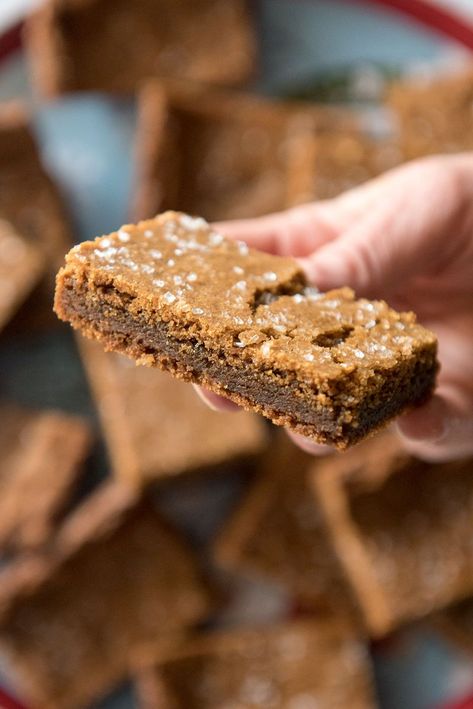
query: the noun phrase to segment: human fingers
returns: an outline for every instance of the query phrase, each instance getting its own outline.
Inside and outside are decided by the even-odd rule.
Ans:
[[[359,294],[373,297],[386,296],[414,276],[429,275],[437,271],[443,264],[448,263],[459,250],[461,234],[465,234],[464,225],[467,199],[458,177],[457,163],[446,163],[439,159],[435,161],[422,161],[397,172],[391,178],[380,183],[381,189],[377,191],[378,198],[370,209],[361,214],[339,238],[328,242],[311,254],[300,259],[300,263],[313,283],[322,291],[348,284]],[[345,201],[342,197],[338,207]]]
[[[469,401],[467,396],[457,392],[439,389],[438,393],[433,396],[426,404],[411,411],[400,418],[397,423],[398,430],[407,449],[416,456],[429,461],[437,462],[465,457],[473,454],[473,402]]]
[[[253,219],[229,221],[214,224],[215,228],[228,237],[244,241],[250,246],[257,249],[282,256],[302,256],[307,255],[338,236],[340,228],[336,210],[331,202],[321,202],[303,205],[281,212]]]

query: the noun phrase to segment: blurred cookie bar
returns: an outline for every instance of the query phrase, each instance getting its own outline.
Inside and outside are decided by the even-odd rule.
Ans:
[[[127,676],[130,653],[139,649],[143,643],[164,641],[202,618],[206,613],[209,601],[190,552],[160,518],[150,501],[137,501],[131,488],[109,484],[97,491],[68,516],[48,556],[36,557],[36,564],[27,559],[13,565],[3,573],[0,594],[0,658],[19,697],[31,706],[55,709],[70,709],[83,706],[110,690]]]
[[[329,613],[352,615],[358,614],[352,592],[336,554],[318,502],[312,493],[307,472],[316,465],[314,459],[296,447],[285,434],[279,433],[265,457],[262,469],[253,482],[250,490],[224,528],[215,546],[215,557],[217,562],[224,567],[240,573],[266,577],[280,583],[290,593],[297,604],[308,609]]]
[[[136,681],[139,709],[214,709],[218,707],[243,707],[247,709],[256,709],[264,706],[324,709],[370,709],[376,707],[371,680],[371,672],[366,647],[350,626],[329,620],[318,619],[268,627],[264,626],[216,633],[198,637],[181,644],[180,650],[148,666],[143,657]]]
[[[393,111],[398,123],[401,148],[406,160],[441,153],[453,153],[473,150],[473,115],[471,107],[473,102],[473,69],[471,65],[454,74],[441,75],[433,74],[429,77],[404,79],[393,84],[388,91],[386,101],[388,107]]]
[[[39,280],[44,271],[44,258],[39,248],[25,240],[13,227],[10,223],[0,219],[0,330],[12,317],[18,308],[30,293]]]
[[[264,449],[266,442],[266,429],[257,416],[243,412],[236,414],[214,412],[202,403],[191,388],[154,369],[138,367],[128,359],[115,353],[106,353],[99,344],[80,337],[80,349],[102,422],[114,473],[121,479],[141,483],[172,478],[190,473],[216,468],[236,460],[252,457]]]
[[[91,434],[87,421],[55,411],[29,411],[13,405],[3,404],[0,408],[0,418],[2,422],[0,429],[0,554],[4,556],[16,552],[39,547],[50,541],[70,501],[81,472],[81,465],[90,451]]]
[[[257,216],[291,206],[295,201],[292,192],[300,174],[306,174],[306,164],[312,136],[353,122],[353,118],[344,111],[306,104],[281,102],[250,95],[210,90],[175,82],[155,82],[144,85],[139,95],[136,158],[136,183],[133,210],[133,219],[148,218],[165,209],[176,209],[203,216],[210,221]]]
[[[250,16],[244,0],[133,0],[48,0],[29,18],[26,36],[33,74],[38,88],[44,95],[51,96],[69,91],[133,91],[143,79],[154,76],[175,76],[200,82],[223,84],[235,84],[246,80],[253,71],[256,51],[256,42]]]
[[[354,473],[363,462],[356,450],[320,462],[312,477],[312,483],[330,526],[335,547],[365,615],[367,625],[374,635],[382,635],[404,623],[419,618],[448,605],[473,592],[473,568],[471,564],[471,537],[473,530],[471,511],[473,503],[473,466],[471,460],[440,464],[428,464],[396,452],[396,447],[386,448],[386,465],[392,460],[393,472],[389,475],[383,474],[367,488],[352,480],[349,473],[351,459]],[[365,442],[363,454],[369,462],[371,445],[376,446],[376,440]],[[376,456],[379,461],[380,449],[378,445]]]
[[[303,149],[304,155],[299,162],[299,169],[292,173],[291,193],[296,204],[317,200],[331,199],[374,178],[398,165],[403,161],[402,154],[396,141],[387,138],[383,139],[371,136],[360,126],[359,128],[343,129],[311,136],[304,145],[300,144],[299,149]]]

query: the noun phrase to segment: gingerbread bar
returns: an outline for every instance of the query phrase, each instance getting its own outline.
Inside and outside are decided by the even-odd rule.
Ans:
[[[263,706],[328,709],[369,709],[376,706],[372,685],[371,672],[366,647],[350,626],[320,619],[270,627],[259,627],[217,633],[190,640],[174,653],[153,664],[142,657],[136,676],[138,706],[142,709],[212,709],[218,707],[243,707],[247,709],[258,709]]]
[[[20,103],[4,104],[0,111],[0,215],[14,226],[22,236],[42,251],[53,269],[59,264],[64,252],[71,244],[71,235],[65,216],[64,208],[58,190],[43,167],[38,148],[30,128],[27,112]]]
[[[27,113],[21,104],[11,103],[0,107],[0,219],[7,220],[31,248],[36,250],[44,261],[42,278],[26,301],[16,314],[12,329],[29,331],[54,324],[51,311],[54,285],[54,274],[72,243],[72,237],[61,197],[57,188],[42,165],[38,147],[31,131]]]
[[[102,341],[106,348],[125,353],[141,364],[167,369],[176,377],[199,384],[304,435],[343,448],[363,438],[408,407],[424,400],[433,389],[437,369],[435,336],[416,323],[413,313],[397,313],[381,301],[355,300],[352,290],[344,289],[323,294],[308,286],[296,261],[250,250],[245,244],[228,240],[208,227],[205,220],[171,212],[91,242],[85,242],[71,250],[57,280],[55,308],[58,315],[88,336]]]
[[[87,423],[77,418],[53,411],[32,412],[9,405],[1,405],[0,410],[2,425],[0,432],[0,552],[4,554],[39,546],[49,542],[60,521],[65,508],[70,501],[72,490],[78,479],[82,463],[90,449],[91,434]]]
[[[133,362],[118,354],[106,353],[98,343],[81,338],[80,348],[101,418],[114,472],[120,479],[141,482],[173,478],[186,474],[216,467],[233,460],[254,456],[264,448],[266,438],[264,428],[256,416],[245,413],[237,415],[216,413],[204,405],[189,387],[153,369],[135,366]]]
[[[361,126],[350,130],[343,129],[306,138],[304,146],[300,141],[300,149],[304,149],[305,159],[299,161],[299,169],[293,172],[290,191],[293,197],[293,202],[302,203],[314,200],[330,199],[338,196],[347,190],[352,189],[400,164],[403,158],[399,145],[392,139],[378,139],[371,137]]]
[[[17,309],[34,287],[41,276],[44,269],[44,260],[41,253],[36,247],[24,240],[8,222],[0,219],[0,330],[11,318]]]
[[[19,697],[29,706],[59,709],[85,706],[111,689],[127,676],[130,653],[138,651],[143,644],[164,642],[200,619],[207,612],[208,598],[191,555],[158,515],[150,501],[136,501],[132,488],[107,484],[72,513],[56,538],[51,554],[44,558],[42,567],[25,560],[13,565],[3,573],[0,594],[0,656]]]
[[[47,0],[39,10],[32,15],[27,25],[26,42],[33,74],[39,91],[48,97],[70,91],[91,91],[132,92],[144,79],[154,76],[174,76],[199,82],[223,84],[239,83],[247,79],[252,72],[256,47],[253,26],[244,0],[187,0],[177,3],[173,0],[141,0],[131,3],[126,0],[81,0],[71,3],[66,0]]]
[[[333,542],[362,609],[368,626],[374,635],[382,635],[402,624],[416,619],[449,605],[473,592],[473,569],[471,563],[470,541],[473,530],[470,507],[473,491],[473,469],[471,460],[437,464],[428,464],[398,453],[395,445],[386,448],[386,468],[392,461],[393,473],[379,477],[378,482],[367,487],[361,485],[356,473],[361,461],[361,455],[356,449],[319,463],[312,476],[312,483],[331,529]],[[364,454],[369,467],[371,440],[364,443]],[[349,462],[353,456],[354,480],[348,475]],[[380,448],[373,440],[375,460],[379,460]]]
[[[407,160],[434,154],[463,152],[473,150],[473,121],[470,108],[473,98],[473,70],[471,66],[453,74],[435,75],[429,77],[404,79],[393,84],[389,89],[386,100],[387,107],[393,112],[398,124],[402,150]]]
[[[318,503],[312,494],[307,476],[309,468],[313,467],[313,458],[300,450],[280,433],[265,458],[263,468],[258,474],[249,491],[223,530],[215,546],[215,558],[219,564],[236,572],[271,578],[290,592],[296,602],[303,607],[319,611],[358,616],[352,592],[336,554]]]
[[[134,220],[152,217],[161,211],[178,208],[191,214],[200,214],[210,221],[255,216],[280,210],[294,204],[293,187],[301,174],[305,174],[312,137],[352,122],[345,112],[324,107],[280,102],[248,95],[225,92],[173,82],[150,81],[139,93],[136,162],[137,177],[133,213]]]

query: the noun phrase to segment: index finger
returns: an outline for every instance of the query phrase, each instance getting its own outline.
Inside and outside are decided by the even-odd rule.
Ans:
[[[298,257],[305,256],[338,236],[339,230],[335,213],[329,202],[319,202],[300,206],[281,212],[257,218],[220,222],[213,225],[218,231],[231,238],[242,240],[251,247],[277,255]]]

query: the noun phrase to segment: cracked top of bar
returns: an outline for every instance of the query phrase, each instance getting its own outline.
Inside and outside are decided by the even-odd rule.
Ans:
[[[383,301],[355,300],[354,293],[347,288],[321,293],[306,283],[303,273],[294,260],[275,256],[250,249],[246,244],[224,238],[202,219],[175,212],[168,212],[154,219],[123,227],[117,232],[77,246],[69,253],[59,278],[102,288],[112,287],[128,297],[127,310],[134,315],[158,313],[160,321],[170,322],[183,328],[188,339],[196,336],[210,349],[224,349],[226,358],[246,361],[262,369],[293,369],[306,380],[317,381],[338,378],[356,370],[362,378],[374,370],[388,371],[403,359],[409,359],[419,350],[435,346],[436,336],[417,323],[414,313],[397,313]]]

